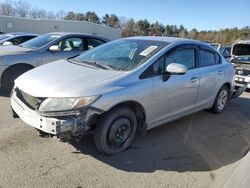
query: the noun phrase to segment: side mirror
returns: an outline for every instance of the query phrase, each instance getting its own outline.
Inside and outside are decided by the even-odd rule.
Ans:
[[[172,63],[170,64],[166,67],[166,71],[165,72],[175,75],[181,75],[186,73],[187,71],[187,67],[184,65],[176,63]]]
[[[57,45],[53,45],[49,47],[49,51],[53,52],[57,52],[61,50],[59,46]]]
[[[1,45],[6,46],[13,45],[13,43],[9,41],[6,41]]]

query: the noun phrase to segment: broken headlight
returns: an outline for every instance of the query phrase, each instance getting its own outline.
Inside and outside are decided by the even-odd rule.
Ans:
[[[97,100],[100,96],[89,96],[91,97],[73,98],[48,98],[44,100],[41,104],[39,108],[39,111],[44,112],[52,112],[61,111],[76,110],[89,105]]]

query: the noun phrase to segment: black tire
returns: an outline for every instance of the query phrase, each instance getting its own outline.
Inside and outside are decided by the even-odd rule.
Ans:
[[[214,103],[212,108],[208,110],[211,111],[213,113],[218,114],[223,112],[225,108],[229,98],[229,91],[228,87],[224,86],[219,90],[219,91],[217,95]],[[221,101],[222,100],[224,101]]]
[[[106,113],[101,117],[97,125],[95,132],[95,144],[98,150],[102,153],[110,155],[116,154],[122,151],[123,151],[130,146],[133,140],[136,133],[137,126],[137,122],[136,117],[133,111],[128,108],[124,107],[117,107]]]
[[[32,69],[33,68],[29,66],[17,65],[12,67],[11,67],[4,72],[2,79],[2,86],[5,91],[10,92],[14,86],[14,80],[21,75],[26,72]]]

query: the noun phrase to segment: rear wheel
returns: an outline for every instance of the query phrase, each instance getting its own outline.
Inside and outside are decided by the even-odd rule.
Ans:
[[[133,140],[136,133],[137,122],[136,117],[133,111],[128,108],[124,107],[119,107],[110,111],[103,115],[100,120],[96,128],[95,133],[95,143],[98,150],[103,153],[111,155],[114,154],[118,153],[124,150],[130,146]]]
[[[33,69],[32,68],[31,66],[16,65],[16,66],[11,67],[5,71],[4,75],[3,73],[2,83],[3,89],[8,92],[10,92],[14,86],[14,80],[22,74],[28,71],[29,70]]]
[[[229,98],[229,89],[225,86],[223,86],[219,91],[217,95],[213,106],[210,110],[211,111],[214,113],[220,113],[224,111],[222,110],[224,110]]]

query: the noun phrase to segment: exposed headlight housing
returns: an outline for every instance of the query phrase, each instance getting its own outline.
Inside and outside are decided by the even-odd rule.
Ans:
[[[91,104],[97,100],[100,96],[89,96],[91,97],[73,98],[48,98],[44,100],[41,104],[39,108],[39,111],[44,112],[56,112],[63,111],[76,110],[82,108]]]

